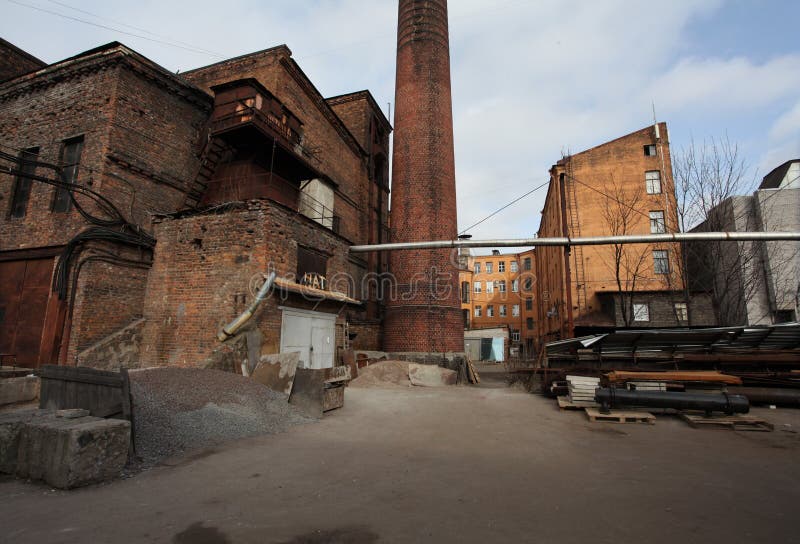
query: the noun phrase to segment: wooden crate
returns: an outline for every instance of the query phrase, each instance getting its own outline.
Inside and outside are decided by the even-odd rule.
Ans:
[[[718,427],[742,431],[756,431],[769,432],[774,430],[774,425],[766,420],[753,416],[744,415],[722,416],[714,416],[708,417],[703,414],[695,413],[679,412],[679,416],[691,426],[695,428],[708,427]]]
[[[607,413],[602,413],[598,408],[588,407],[584,409],[590,421],[597,422],[599,421],[621,423],[641,423],[654,424],[656,417],[649,413],[625,410],[612,410]]]

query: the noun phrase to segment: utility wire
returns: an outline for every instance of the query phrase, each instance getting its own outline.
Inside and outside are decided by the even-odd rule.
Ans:
[[[134,37],[165,45],[171,46],[193,52],[212,56],[220,58],[227,58],[224,55],[192,46],[190,47],[173,42],[141,35],[123,30],[99,23],[94,22],[64,14],[17,0],[8,0],[8,2],[53,15],[74,21]]]
[[[551,182],[549,180],[545,182],[513,200],[482,219],[466,228],[459,233],[459,235],[463,234],[478,225],[484,222],[507,208],[545,186],[546,186]]]

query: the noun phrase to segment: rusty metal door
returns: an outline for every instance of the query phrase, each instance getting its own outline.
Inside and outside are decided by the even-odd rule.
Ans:
[[[0,336],[0,351],[4,356],[4,361],[12,362],[19,366],[34,367],[38,366],[44,328],[50,294],[50,282],[54,262],[51,258],[0,262]]]

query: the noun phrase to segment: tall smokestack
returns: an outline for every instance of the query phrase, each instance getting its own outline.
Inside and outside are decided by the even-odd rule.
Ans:
[[[391,234],[393,242],[456,239],[457,222],[447,7],[447,0],[400,0],[399,4],[391,207]],[[458,287],[457,257],[448,250],[396,251],[390,257],[391,271],[396,278],[398,293],[387,302],[384,334],[384,350],[391,352],[464,352],[463,326]]]

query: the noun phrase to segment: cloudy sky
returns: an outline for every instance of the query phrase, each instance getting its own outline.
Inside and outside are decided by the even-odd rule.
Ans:
[[[658,120],[668,122],[674,154],[690,142],[726,135],[740,147],[756,180],[783,161],[800,157],[800,2],[793,0],[673,0],[655,3],[638,0],[496,0],[450,0],[450,24],[459,224],[462,229],[547,180],[548,168],[566,151],[577,152],[652,124],[654,103]],[[183,2],[91,0],[1,0],[0,36],[50,63],[113,40],[120,41],[171,70],[185,70],[285,42],[324,97],[368,88],[386,111],[393,100],[397,2],[378,0],[240,0]],[[477,238],[505,238],[529,236],[536,233],[545,187],[470,231]]]

